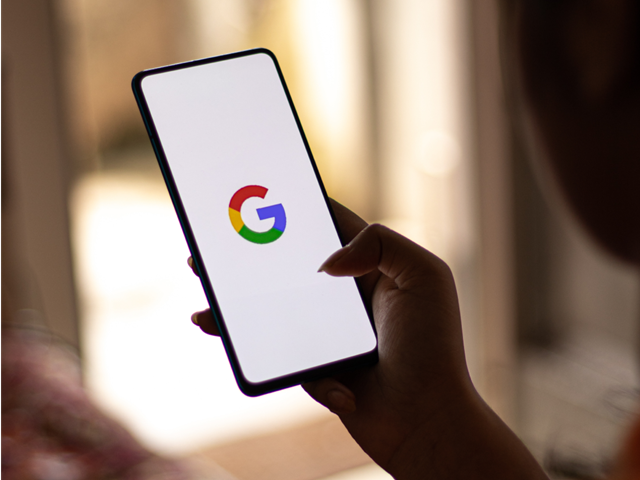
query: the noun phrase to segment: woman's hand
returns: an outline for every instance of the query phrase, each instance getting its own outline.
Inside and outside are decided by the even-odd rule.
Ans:
[[[466,408],[476,395],[468,376],[464,354],[456,289],[450,269],[442,260],[404,237],[380,225],[370,225],[345,247],[330,256],[320,269],[331,275],[360,277],[372,274],[378,276],[369,293],[379,340],[379,363],[371,368],[303,385],[310,395],[338,415],[362,448],[384,468],[391,472],[397,472],[396,463],[407,461],[405,453],[412,450],[412,442],[423,437],[425,428],[433,438],[442,438],[438,429],[447,430],[457,411]],[[430,448],[427,443],[421,456]]]
[[[483,402],[470,381],[465,360],[457,295],[451,271],[441,259],[406,238],[380,225],[368,225],[350,211],[334,202],[337,220],[348,244],[329,257],[319,269],[331,276],[358,276],[366,302],[371,304],[378,337],[379,362],[375,365],[302,385],[311,397],[338,415],[355,440],[378,464],[397,478],[525,478],[546,478],[540,468],[517,438]],[[205,333],[218,334],[209,310],[195,314],[193,318]]]

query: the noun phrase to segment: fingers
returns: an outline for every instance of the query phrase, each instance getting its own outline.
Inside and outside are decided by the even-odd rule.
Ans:
[[[350,242],[355,236],[367,226],[367,222],[335,200],[330,199],[331,204],[340,232],[340,236],[343,242],[346,243]]]
[[[350,243],[330,256],[321,266],[319,271],[323,271],[333,276],[351,276],[358,277],[377,270],[393,280],[399,288],[409,287],[423,276],[427,267],[430,273],[435,269],[440,270],[444,273],[449,271],[445,263],[437,257],[405,237],[381,225],[374,224],[367,227]]]
[[[320,380],[306,383],[302,385],[305,390],[312,398],[335,414],[340,415],[350,414],[356,411],[356,398],[352,391],[344,385],[336,380],[331,378],[328,378]]]
[[[192,256],[189,256],[187,260],[187,262],[193,273],[197,276],[199,276],[197,269],[196,269],[194,261]]]
[[[194,313],[191,317],[192,322],[196,325],[200,327],[202,331],[208,334],[216,336],[220,336],[220,333],[218,329],[217,325],[210,309],[206,309],[206,310],[199,312]]]
[[[210,309],[206,309],[206,310],[192,314],[191,319],[192,323],[200,327],[202,331],[208,334],[216,336],[221,336],[217,326]],[[197,277],[198,275],[192,256],[189,256],[187,260],[188,265],[192,270]]]
[[[334,379],[329,378],[303,384],[303,387],[311,397],[337,415],[349,414],[355,412],[356,408],[356,399],[354,394],[346,386]],[[193,323],[201,328],[202,331],[210,335],[221,336],[210,309],[194,313],[191,318]]]

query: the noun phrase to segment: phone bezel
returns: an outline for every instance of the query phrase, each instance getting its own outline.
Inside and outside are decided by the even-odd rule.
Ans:
[[[152,145],[180,223],[206,296],[217,325],[238,386],[243,393],[249,396],[258,396],[331,375],[349,369],[372,364],[378,361],[377,339],[375,348],[369,352],[280,377],[257,383],[247,380],[243,373],[220,309],[208,275],[176,185],[142,89],[142,80],[148,76],[161,74],[175,70],[186,69],[206,64],[226,61],[241,57],[260,54],[267,54],[274,64],[315,175],[340,240],[344,244],[334,213],[305,134],[276,57],[269,49],[257,48],[248,50],[145,70],[135,75],[132,81],[132,88]],[[377,334],[371,310],[364,300],[359,283],[355,281],[376,338]]]

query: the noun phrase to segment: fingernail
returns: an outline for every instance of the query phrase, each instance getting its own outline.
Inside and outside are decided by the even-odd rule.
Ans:
[[[327,392],[327,401],[329,409],[334,413],[339,414],[346,414],[353,413],[356,409],[355,399],[350,395],[341,390],[335,389]]]
[[[199,326],[198,319],[198,312],[192,314],[191,319],[192,323]]]
[[[188,257],[187,261],[190,268],[193,268],[193,259],[192,257]]]
[[[326,269],[331,267],[351,251],[351,245],[346,245],[346,246],[335,252],[319,267],[318,272],[322,272],[326,271]]]

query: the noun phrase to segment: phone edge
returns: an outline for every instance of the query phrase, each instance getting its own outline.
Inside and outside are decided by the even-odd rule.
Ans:
[[[340,365],[343,371],[374,364],[378,361],[378,352],[377,333],[370,309],[364,300],[360,285],[356,282],[360,296],[368,316],[376,338],[376,346],[370,351],[313,368],[274,378],[264,382],[251,382],[244,375],[220,310],[187,216],[176,186],[142,90],[142,81],[148,76],[165,72],[257,54],[265,54],[270,57],[275,67],[312,167],[340,242],[344,244],[336,218],[309,144],[278,61],[274,53],[266,48],[256,48],[143,70],[132,77],[132,89],[148,135],[190,252],[193,258],[203,288],[215,320],[238,387],[247,396],[254,397],[284,389],[326,377]]]

